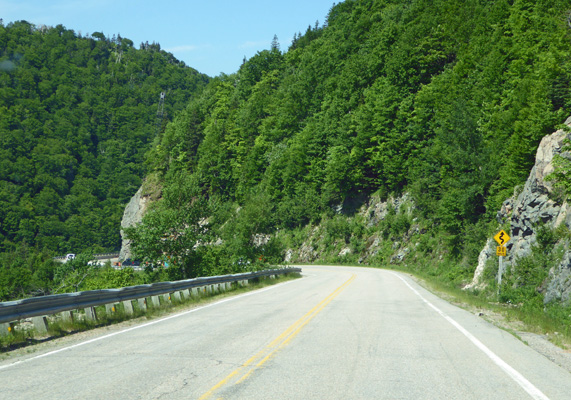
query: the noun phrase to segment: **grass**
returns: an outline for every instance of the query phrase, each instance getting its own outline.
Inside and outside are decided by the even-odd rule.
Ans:
[[[279,275],[274,279],[263,277],[250,280],[248,286],[240,286],[233,283],[230,290],[214,293],[203,293],[185,299],[182,295],[180,302],[171,296],[170,301],[162,300],[160,306],[154,306],[148,301],[146,310],[139,308],[138,302],[133,301],[134,314],[130,315],[125,312],[123,304],[118,302],[115,306],[115,311],[107,314],[105,306],[96,307],[97,321],[86,320],[84,310],[78,310],[73,313],[73,320],[65,320],[59,315],[48,316],[48,334],[38,333],[31,323],[24,322],[17,324],[11,333],[6,335],[0,335],[0,354],[67,336],[97,328],[111,325],[126,321],[141,319],[149,320],[157,318],[186,309],[200,306],[219,299],[236,295],[298,278],[302,275],[295,273]]]

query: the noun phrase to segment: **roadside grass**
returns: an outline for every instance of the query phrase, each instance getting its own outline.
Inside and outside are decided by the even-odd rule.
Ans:
[[[233,296],[302,277],[298,272],[277,276],[273,279],[262,277],[250,280],[248,286],[240,286],[234,283],[229,290],[213,293],[204,292],[187,298],[181,297],[180,301],[172,296],[167,300],[162,298],[159,306],[153,306],[152,302],[147,302],[147,310],[141,309],[136,301],[133,301],[133,314],[127,314],[122,303],[115,304],[114,311],[109,314],[104,306],[95,307],[97,317],[97,321],[91,321],[86,318],[83,310],[74,311],[72,320],[65,320],[59,315],[48,316],[48,333],[39,333],[28,320],[20,321],[10,333],[5,335],[0,335],[0,360],[8,352],[74,334],[127,321],[150,320],[187,309],[201,306],[226,297]]]

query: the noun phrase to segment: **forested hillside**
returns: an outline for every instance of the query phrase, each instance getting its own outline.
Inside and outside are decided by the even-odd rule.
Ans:
[[[236,269],[237,260],[257,260],[259,254],[279,260],[291,242],[275,232],[297,232],[305,226],[327,220],[338,239],[353,243],[357,253],[374,231],[340,222],[335,214],[345,214],[374,192],[382,198],[409,193],[414,204],[414,218],[434,241],[440,258],[462,267],[451,275],[455,280],[470,279],[478,253],[489,234],[488,222],[492,221],[501,204],[528,176],[539,140],[562,123],[571,112],[570,2],[550,0],[537,1],[429,0],[393,1],[349,0],[333,6],[324,25],[310,26],[304,34],[298,34],[286,52],[276,43],[245,62],[236,74],[218,77],[167,128],[148,160],[165,188],[165,198],[145,226],[129,234],[135,239],[139,254],[157,256],[168,241],[157,242],[156,238],[170,235],[173,242],[183,240],[185,231],[195,240],[198,231],[189,232],[185,198],[208,200],[211,227],[224,244],[195,249],[193,262],[183,250],[175,254],[186,272],[209,264],[224,271]],[[386,240],[391,230],[403,232],[410,223],[410,219],[400,222],[405,228],[376,226]],[[269,243],[255,239],[264,234],[273,234]],[[446,274],[446,268],[436,268],[439,274]]]
[[[137,49],[131,40],[114,35],[110,38],[99,32],[84,37],[60,25],[53,27],[39,27],[23,21],[0,26],[0,255],[2,283],[5,288],[13,286],[14,279],[27,282],[43,262],[55,255],[68,253],[117,251],[120,245],[120,222],[125,205],[139,187],[147,169],[144,162],[144,155],[157,135],[178,110],[183,109],[191,98],[207,84],[209,78],[175,59],[171,54],[160,50],[160,45],[144,43]],[[161,93],[165,93],[164,105],[159,106]],[[156,115],[162,110],[162,119]]]
[[[404,268],[416,268],[459,287],[471,280],[481,248],[497,227],[496,214],[501,205],[528,176],[540,138],[554,131],[571,113],[571,68],[570,1],[409,0],[405,1],[347,0],[332,7],[324,24],[312,24],[285,49],[276,38],[270,48],[245,61],[235,74],[219,76],[209,81],[152,45],[142,44],[138,51],[128,39],[108,39],[97,32],[84,39],[61,27],[41,29],[22,23],[0,28],[2,111],[0,115],[3,148],[1,228],[6,252],[17,244],[22,249],[112,248],[118,241],[118,222],[123,206],[142,181],[144,193],[156,200],[141,225],[126,230],[136,256],[155,265],[168,259],[169,268],[146,271],[145,281],[234,272],[284,260],[287,249],[311,248],[326,262],[361,262],[387,266],[396,257]],[[172,119],[153,142],[159,94],[167,90],[167,112]],[[4,274],[5,297],[30,293],[31,283],[17,284],[23,274]],[[382,220],[370,208],[370,219],[355,211],[374,198],[386,205]],[[79,279],[65,290],[94,288],[98,282]],[[123,285],[134,282],[132,275],[116,276],[109,272],[109,279]],[[397,254],[400,244],[415,237],[409,253]],[[14,265],[18,252],[10,250],[3,265]],[[537,293],[538,278],[528,281],[530,292]],[[379,252],[366,253],[374,244]]]

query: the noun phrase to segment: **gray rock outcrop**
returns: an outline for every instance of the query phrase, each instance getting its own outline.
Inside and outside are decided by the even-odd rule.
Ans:
[[[569,227],[571,223],[571,215],[567,202],[559,204],[549,196],[553,191],[553,183],[545,178],[554,171],[553,159],[555,155],[561,153],[564,142],[570,135],[563,130],[559,130],[554,133],[543,138],[538,148],[536,156],[536,162],[521,192],[504,202],[501,209],[497,215],[498,222],[502,224],[509,221],[511,228],[510,235],[512,240],[507,244],[508,254],[505,264],[509,265],[530,254],[537,239],[537,231],[539,227],[544,226],[554,228],[564,223]],[[545,294],[545,302],[556,300],[565,302],[571,300],[571,254],[568,248],[560,265],[551,267]],[[489,240],[481,253],[472,283],[467,288],[478,286],[487,260],[495,256],[495,242]],[[564,123],[571,127],[571,117]]]
[[[368,228],[379,225],[389,214],[391,208],[396,213],[404,212],[410,214],[411,210],[414,206],[411,197],[407,192],[398,197],[392,197],[383,201],[378,195],[371,196],[358,210],[357,216],[362,220],[364,225]],[[323,231],[318,225],[309,231],[306,239],[300,247],[295,249],[287,249],[284,260],[286,262],[291,262],[310,263],[327,256],[326,251],[322,244]],[[382,248],[383,244],[383,239],[376,233],[367,239],[364,248],[359,254],[358,263],[366,263],[377,255]],[[400,263],[410,254],[410,250],[405,243],[412,234],[423,234],[424,231],[420,232],[419,228],[415,225],[410,228],[409,233],[404,234],[393,249],[396,255],[391,261]],[[333,246],[336,252],[328,255],[330,256],[345,257],[354,254],[354,251],[342,241]],[[335,212],[341,212],[342,208],[338,208]]]
[[[556,267],[551,269],[548,283],[545,294],[544,300],[545,304],[554,301],[559,301],[568,304],[571,302],[571,251],[567,250],[564,255],[562,262]]]
[[[143,196],[143,188],[142,186],[130,200],[125,209],[121,223],[121,230],[122,244],[119,259],[124,260],[131,258],[130,240],[126,239],[124,232],[125,228],[133,226],[140,223],[148,207],[150,200],[149,196]]]
[[[554,188],[552,182],[545,180],[546,176],[554,171],[553,162],[553,156],[561,152],[563,140],[568,136],[562,129],[543,138],[537,151],[535,164],[526,183],[522,192],[514,203],[510,221],[512,238],[511,245],[508,245],[508,249],[512,255],[511,259],[523,257],[531,252],[531,246],[535,243],[537,227],[544,224],[555,226],[557,222],[561,222],[560,214],[561,206],[548,197]]]

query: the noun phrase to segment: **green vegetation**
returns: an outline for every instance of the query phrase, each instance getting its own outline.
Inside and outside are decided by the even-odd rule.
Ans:
[[[452,0],[347,0],[332,7],[323,26],[310,26],[304,34],[297,34],[286,52],[277,41],[245,62],[235,74],[213,77],[200,92],[175,91],[184,98],[168,111],[173,117],[152,143],[146,134],[144,152],[117,165],[134,168],[139,181],[126,179],[105,157],[128,141],[134,133],[152,131],[158,93],[170,84],[158,84],[159,76],[144,68],[125,73],[140,55],[158,57],[169,70],[165,78],[188,70],[151,45],[136,50],[129,46],[118,56],[125,41],[71,37],[92,47],[85,64],[96,72],[84,78],[102,80],[107,92],[157,87],[143,109],[125,109],[121,114],[105,104],[88,114],[105,123],[94,134],[78,115],[70,120],[91,135],[102,135],[91,156],[48,157],[53,173],[26,167],[40,161],[40,154],[25,147],[25,118],[0,125],[12,138],[6,149],[22,147],[21,156],[5,155],[21,174],[9,173],[8,186],[21,179],[22,195],[15,198],[9,188],[0,193],[9,208],[2,208],[7,263],[33,246],[27,275],[9,272],[4,279],[10,296],[30,294],[33,281],[21,283],[25,277],[56,276],[43,249],[64,249],[67,243],[93,243],[86,251],[109,247],[117,241],[118,213],[104,206],[124,204],[145,177],[156,198],[142,225],[128,230],[136,256],[152,264],[168,260],[168,268],[146,271],[150,280],[170,279],[253,270],[283,260],[287,250],[304,248],[308,260],[394,266],[418,273],[450,288],[459,288],[471,280],[481,248],[497,229],[496,214],[504,200],[528,177],[540,139],[555,130],[569,116],[571,108],[571,36],[568,20],[571,4],[553,0],[456,1]],[[541,288],[550,265],[557,261],[559,244],[568,240],[565,234],[544,232],[529,259],[519,260],[506,275],[500,299],[515,308],[562,316],[566,308],[555,305],[543,309]],[[85,217],[93,235],[71,230],[74,206],[94,204],[73,191],[60,193],[57,184],[48,185],[58,196],[43,191],[46,175],[60,182],[82,178],[84,193],[101,196],[89,210],[98,210],[97,216]],[[75,95],[77,100],[60,109],[44,108],[48,114],[83,115],[84,92]],[[561,201],[569,194],[568,162],[561,158],[557,177]],[[483,271],[487,288],[471,294],[497,300],[494,268]],[[367,216],[357,211],[373,198],[387,208]],[[5,90],[1,98],[27,98],[22,76],[15,91]],[[34,29],[23,37],[42,38],[50,35]],[[189,75],[194,88],[200,88],[204,77]],[[0,38],[14,28],[26,31],[24,22],[16,27],[2,27]],[[107,57],[97,59],[99,46],[108,50]],[[108,135],[123,129],[126,140]],[[65,274],[81,279],[81,269]],[[6,81],[16,72],[4,72],[0,78]],[[37,228],[36,236],[19,234]],[[30,223],[26,211],[38,217]],[[13,55],[0,60],[15,63]],[[130,190],[118,190],[130,181]],[[88,141],[87,136],[66,135]],[[147,71],[142,82],[138,71]],[[12,248],[23,242],[29,247]],[[54,156],[66,152],[53,149]],[[124,64],[128,55],[135,59]]]
[[[141,318],[150,319],[159,318],[167,314],[202,305],[228,296],[243,293],[301,277],[298,273],[278,275],[274,278],[264,277],[256,278],[249,281],[247,286],[240,286],[234,283],[230,290],[217,293],[198,293],[188,298],[180,295],[180,300],[170,296],[168,302],[161,300],[160,306],[153,306],[152,302],[148,302],[146,310],[140,308],[138,302],[133,301],[133,314],[126,314],[123,303],[115,304],[113,312],[108,313],[104,306],[96,307],[97,321],[87,320],[83,311],[75,311],[73,320],[65,320],[60,316],[54,315],[48,317],[48,334],[39,334],[32,326],[16,325],[11,335],[0,335],[0,354],[33,344],[41,340],[45,340],[47,336],[50,340],[75,333],[122,322]]]
[[[454,288],[471,281],[481,248],[497,227],[495,216],[503,201],[528,177],[540,139],[555,130],[570,114],[571,36],[567,18],[571,5],[556,0],[480,1],[425,0],[393,1],[353,0],[332,6],[325,25],[310,27],[304,35],[297,35],[286,53],[276,43],[245,62],[235,74],[218,76],[165,130],[147,158],[166,190],[180,177],[195,185],[196,199],[209,203],[207,243],[219,238],[217,245],[195,248],[196,263],[212,271],[239,271],[240,264],[226,262],[233,257],[251,262],[268,249],[252,239],[258,234],[272,238],[272,257],[279,259],[288,248],[298,249],[305,244],[323,261],[358,263],[365,254],[370,265],[401,265]],[[533,291],[542,284],[557,252],[540,248],[545,257],[521,261],[509,275],[501,300],[541,304],[542,294]],[[374,194],[382,200],[406,197],[406,204],[391,208],[374,225],[355,211]],[[138,236],[152,231],[153,219],[149,215],[143,225],[135,229]],[[489,295],[493,296],[494,278],[488,270]],[[379,251],[368,255],[375,241]]]
[[[125,205],[140,186],[147,169],[144,159],[156,136],[172,116],[206,85],[208,78],[178,61],[170,54],[160,50],[160,45],[144,43],[137,50],[131,40],[117,36],[110,39],[99,32],[83,37],[59,25],[55,27],[37,27],[24,21],[0,25],[0,300],[19,296],[49,292],[57,264],[51,261],[51,257],[68,253],[117,251],[121,243],[119,227]],[[161,92],[166,94],[162,119],[157,117]]]
[[[332,217],[338,209],[350,214],[360,200],[376,192],[383,198],[405,192],[411,193],[416,213],[432,231],[453,261],[467,257],[471,264],[488,233],[486,228],[501,204],[529,174],[538,142],[568,116],[570,96],[567,85],[571,77],[568,27],[564,21],[568,7],[557,1],[467,2],[415,0],[410,2],[382,1],[346,1],[332,7],[325,26],[309,28],[305,35],[299,35],[285,54],[275,45],[246,61],[235,75],[217,77],[167,128],[148,158],[168,189],[172,176],[182,175],[199,186],[200,195],[214,203],[244,207],[256,197],[256,208],[267,214],[257,233],[296,229]],[[410,217],[395,213],[381,230],[385,239],[403,233],[411,223]],[[472,271],[466,270],[461,277],[466,278]]]

